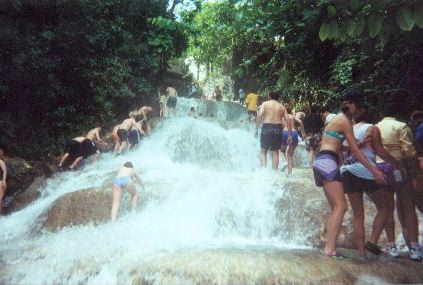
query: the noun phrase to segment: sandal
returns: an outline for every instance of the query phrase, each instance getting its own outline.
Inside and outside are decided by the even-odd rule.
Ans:
[[[383,253],[380,247],[373,243],[369,242],[367,242],[365,246],[366,250],[376,255],[379,255]]]
[[[329,254],[325,254],[329,257],[337,260],[350,260],[352,259],[347,256],[338,252],[333,252]]]

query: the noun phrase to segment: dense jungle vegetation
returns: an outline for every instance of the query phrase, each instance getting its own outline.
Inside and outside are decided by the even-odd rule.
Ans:
[[[263,96],[270,90],[278,90],[282,95],[282,99],[304,109],[314,103],[337,106],[337,100],[348,88],[362,88],[368,95],[368,99],[375,107],[376,114],[385,109],[398,110],[404,117],[423,104],[423,0],[253,0],[249,1],[149,0],[16,0],[0,2],[0,43],[2,55],[0,59],[0,145],[5,145],[9,153],[27,158],[37,159],[61,150],[66,139],[78,135],[97,125],[110,126],[122,118],[133,105],[155,101],[157,94],[157,87],[161,85],[161,74],[167,69],[171,60],[191,57],[199,64],[206,66],[210,75],[227,75],[234,81],[234,98],[239,89],[256,90]]]

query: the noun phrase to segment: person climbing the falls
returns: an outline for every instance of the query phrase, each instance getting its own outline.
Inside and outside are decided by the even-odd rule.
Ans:
[[[82,137],[76,137],[68,141],[67,142],[65,148],[65,152],[60,161],[58,165],[58,168],[62,170],[65,166],[69,165],[69,169],[73,169],[77,168],[78,165],[81,160],[82,159],[77,159],[82,156],[81,143],[87,138],[80,136]]]
[[[355,157],[362,165],[368,169],[373,176],[376,183],[386,185],[387,183],[383,173],[367,159],[359,149],[356,142],[351,121],[351,117],[356,113],[356,102],[361,99],[354,91],[350,91],[346,95],[342,104],[342,112],[335,116],[332,121],[328,123],[323,132],[322,141],[320,151],[313,163],[313,171],[316,185],[323,188],[326,197],[330,207],[330,211],[326,225],[326,234],[327,232],[326,244],[324,248],[324,252],[328,257],[339,258],[347,258],[336,251],[336,243],[347,207],[340,171],[340,155],[342,148],[343,142],[347,140],[350,150]]]
[[[112,192],[112,201],[111,218],[112,222],[116,221],[121,199],[122,190],[127,191],[131,196],[131,210],[134,211],[136,210],[137,202],[138,195],[136,190],[135,183],[139,184],[145,191],[145,186],[143,181],[141,177],[134,171],[132,162],[126,162],[119,170],[116,176],[113,181]]]
[[[247,96],[245,100],[247,110],[250,122],[254,120],[256,120],[257,114],[257,109],[259,97],[255,92],[250,92]]]
[[[167,86],[166,92],[168,96],[168,97],[166,105],[168,112],[168,116],[169,118],[171,113],[173,118],[175,115],[175,109],[177,102],[177,96],[178,96],[177,92],[175,88],[169,86],[168,88]]]
[[[8,174],[7,167],[5,159],[5,155],[4,150],[0,148],[0,211],[1,211],[3,204],[3,199],[5,195],[7,188],[7,182]]]
[[[137,128],[138,124],[135,120],[136,114],[132,112],[130,114],[130,118],[124,120],[121,124],[117,126],[117,135],[119,139],[115,146],[114,152],[118,154],[128,150],[129,148],[129,144],[128,139],[129,131],[132,127]]]
[[[292,139],[291,143],[288,143],[289,130],[288,129],[288,124],[284,119],[284,127],[282,135],[282,142],[280,150],[284,160],[287,162],[287,167],[286,172],[288,175],[292,173],[293,165],[293,155],[295,150],[298,145],[299,139],[299,130],[303,138],[305,134],[303,122],[294,115],[292,113],[292,108],[287,108],[289,122],[292,127]]]
[[[268,96],[268,100],[262,104],[256,121],[256,126],[255,135],[257,138],[259,125],[262,124],[262,128],[260,140],[261,150],[260,155],[261,167],[267,167],[267,153],[269,149],[272,151],[272,169],[277,171],[279,164],[279,150],[281,147],[282,142],[283,122],[284,118],[287,123],[287,128],[288,132],[287,137],[287,142],[289,145],[292,141],[292,126],[285,107],[277,101],[279,96],[276,92],[270,92]]]
[[[361,258],[366,259],[367,255],[366,250],[371,252],[377,255],[383,253],[377,245],[380,236],[388,220],[389,214],[394,208],[394,197],[390,194],[390,189],[395,187],[394,169],[398,169],[399,162],[384,149],[381,140],[380,130],[375,126],[367,122],[370,120],[370,113],[364,101],[365,100],[357,100],[356,105],[357,110],[354,116],[354,122],[353,131],[360,150],[372,164],[382,170],[386,176],[389,186],[381,185],[374,182],[373,175],[360,162],[356,161],[355,156],[349,156],[344,161],[344,166],[341,167],[341,172],[345,193],[347,194],[353,213],[353,231],[356,247]],[[377,215],[373,220],[371,233],[366,244],[365,239],[365,229],[364,224],[365,218],[363,192],[367,195],[375,205],[377,210]],[[376,155],[387,161],[381,165],[376,165]],[[344,145],[344,149],[348,151],[348,145]]]
[[[152,107],[148,106],[143,106],[137,111],[137,115],[141,115],[142,117],[141,122],[141,126],[144,126],[146,131],[145,131],[147,136],[150,136],[151,134],[151,126],[150,122],[153,109]]]

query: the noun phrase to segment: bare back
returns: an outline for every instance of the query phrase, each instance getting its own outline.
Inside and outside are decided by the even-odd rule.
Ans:
[[[166,92],[167,90],[168,95],[171,97],[177,97],[177,92],[175,88],[171,87],[167,87]]]
[[[86,136],[86,138],[92,141],[99,139],[99,132],[98,128],[97,128],[90,130]]]
[[[283,119],[286,113],[286,110],[284,106],[278,102],[274,100],[270,100],[265,102],[261,105],[261,106],[259,114],[259,119],[262,123],[275,124],[282,124],[284,123]]]
[[[129,177],[133,177],[135,175],[134,172],[133,168],[131,168],[123,166],[123,167],[120,168],[118,172],[117,177],[127,176]]]
[[[130,130],[133,126],[137,124],[135,120],[132,118],[130,118],[125,120],[120,124],[119,128],[121,129]]]

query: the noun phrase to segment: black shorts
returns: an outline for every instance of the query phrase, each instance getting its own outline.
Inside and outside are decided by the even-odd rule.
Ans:
[[[121,142],[129,140],[128,139],[128,131],[125,129],[118,129],[117,132],[117,134]]]
[[[81,155],[85,158],[97,153],[98,149],[94,142],[88,139],[85,139],[85,140],[81,142]]]
[[[282,140],[282,136],[283,128],[281,124],[271,124],[265,123],[262,127],[261,135],[260,140],[261,147],[262,149],[275,151],[280,149],[281,148]]]
[[[139,143],[143,136],[138,130],[130,130],[129,133],[128,138],[129,142],[131,145],[135,145]]]
[[[170,108],[175,108],[177,102],[177,98],[175,97],[169,97],[167,101],[167,102],[166,106]]]
[[[254,117],[255,119],[257,115],[257,111],[252,111],[248,110],[248,114],[249,118]]]
[[[346,194],[353,193],[371,192],[372,191],[378,190],[384,187],[384,185],[377,184],[374,180],[365,179],[358,177],[354,175],[348,171],[346,171],[341,174],[342,180],[344,187],[344,191]]]
[[[81,143],[73,139],[67,142],[65,149],[65,153],[68,153],[70,157],[76,158],[80,156],[81,156]]]

